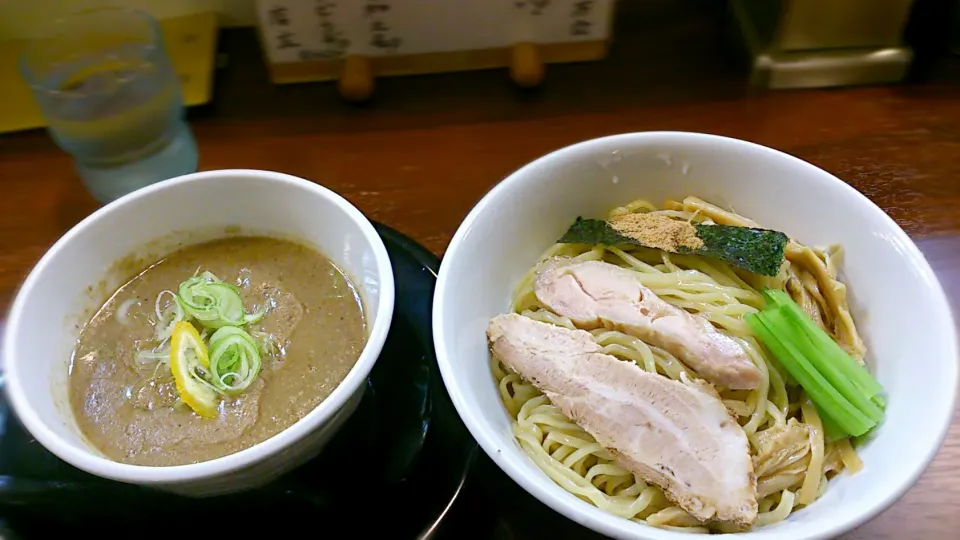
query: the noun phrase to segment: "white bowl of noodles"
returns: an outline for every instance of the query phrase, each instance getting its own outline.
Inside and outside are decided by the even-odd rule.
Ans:
[[[867,366],[886,391],[885,417],[875,429],[849,446],[816,439],[816,429],[792,469],[771,469],[758,477],[758,522],[741,534],[759,538],[800,539],[833,537],[864,523],[895,502],[913,484],[937,452],[952,418],[957,384],[957,351],[955,327],[946,297],[926,260],[907,236],[881,209],[836,177],[792,156],[751,143],[705,134],[654,132],[619,135],[588,141],[553,152],[510,175],[480,201],[462,223],[445,254],[434,299],[434,338],[443,380],[464,422],[491,459],[522,487],[558,513],[610,537],[664,539],[715,527],[692,518],[652,484],[642,484],[628,471],[619,479],[608,454],[593,451],[567,465],[562,460],[579,448],[544,440],[553,423],[566,420],[546,398],[518,412],[540,392],[492,358],[485,332],[492,317],[502,313],[542,308],[529,301],[529,272],[546,256],[577,256],[617,261],[608,251],[595,256],[574,245],[554,246],[577,216],[604,218],[614,212],[652,210],[641,199],[662,210],[665,200],[674,217],[708,223],[734,222],[743,216],[762,227],[786,233],[797,246],[809,246],[815,256],[803,263],[800,256],[782,267],[807,293],[794,295],[818,305],[825,326],[852,357],[863,353]],[[756,435],[799,413],[799,390],[790,390],[785,404],[779,391],[792,386],[767,365],[762,389],[721,395],[750,438],[750,457],[757,456]],[[741,298],[752,298],[747,281],[724,283],[671,259],[646,262],[661,278],[648,286],[670,303],[685,295],[684,307],[695,314],[708,310],[691,282],[743,288]],[[722,295],[709,301],[739,313],[755,311],[749,302]],[[588,442],[593,439],[584,430],[553,428],[554,432]],[[732,213],[718,213],[687,197],[698,197]],[[667,284],[675,271],[685,272],[686,280]],[[550,477],[565,478],[578,497]],[[769,363],[770,352],[757,346],[761,361]],[[747,280],[755,286],[779,286],[770,281]],[[855,325],[844,322],[846,303]],[[723,262],[707,262],[724,275]],[[848,470],[860,460],[863,468],[854,474]],[[606,472],[588,478],[597,464]],[[629,354],[609,353],[627,362]]]

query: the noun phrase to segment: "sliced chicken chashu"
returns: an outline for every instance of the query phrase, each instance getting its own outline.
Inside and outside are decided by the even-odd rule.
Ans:
[[[580,330],[571,330],[513,314],[493,318],[487,332],[492,351],[504,364],[535,385],[565,414],[589,433],[614,456],[620,465],[647,481],[661,487],[669,498],[697,519],[743,527],[753,524],[757,516],[756,482],[745,433],[729,414],[714,390],[705,383],[679,382],[642,370],[636,365],[603,353],[590,333]]]
[[[591,329],[606,326],[625,332],[670,352],[709,382],[731,389],[756,389],[762,380],[762,374],[737,342],[714,327],[707,319],[671,305],[641,284],[632,271],[601,261],[574,261],[561,259],[547,264],[537,275],[534,285],[534,291],[539,301],[558,314],[568,317],[580,328]]]

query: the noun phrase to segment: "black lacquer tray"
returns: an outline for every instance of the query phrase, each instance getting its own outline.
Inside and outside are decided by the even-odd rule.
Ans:
[[[431,327],[431,304],[439,260],[413,240],[385,226],[376,225],[391,257],[396,283],[396,305],[392,326],[384,349],[368,380],[365,395],[355,414],[319,457],[262,489],[240,494],[206,499],[191,499],[100,479],[69,466],[45,450],[23,429],[0,395],[0,539],[29,539],[89,533],[99,538],[255,538],[288,533],[341,537],[361,536],[399,538],[459,537],[479,532],[463,529],[476,521],[463,516],[483,509],[473,507],[471,490],[465,490],[478,450],[453,408],[441,381],[433,351]]]

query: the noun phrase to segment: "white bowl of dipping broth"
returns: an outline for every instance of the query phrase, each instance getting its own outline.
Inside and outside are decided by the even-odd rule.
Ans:
[[[186,175],[144,188],[104,206],[65,234],[42,258],[22,285],[9,314],[3,347],[7,391],[13,408],[28,431],[48,450],[75,467],[107,479],[153,487],[190,496],[208,496],[257,487],[315,456],[355,409],[361,399],[366,378],[381,351],[389,329],[394,305],[394,282],[387,250],[372,225],[357,209],[336,193],[306,180],[279,173],[253,170],[220,170]],[[125,464],[109,459],[90,444],[79,429],[68,398],[68,366],[82,326],[115,289],[134,276],[117,271],[119,260],[139,260],[146,266],[179,247],[231,235],[261,235],[291,240],[319,252],[342,270],[358,291],[366,323],[366,339],[358,359],[342,381],[319,405],[281,432],[250,447],[225,456],[186,465],[152,466]]]
[[[605,218],[610,210],[642,197],[659,206],[668,198],[679,200],[692,195],[747,216],[766,228],[782,231],[808,246],[842,245],[845,251],[839,277],[847,285],[851,310],[867,348],[866,362],[887,392],[888,403],[883,421],[857,450],[864,468],[854,476],[844,472],[831,479],[824,495],[805,508],[797,509],[784,521],[737,534],[744,537],[781,540],[830,538],[857,527],[890,506],[910,488],[937,453],[953,415],[958,372],[957,335],[946,297],[927,261],[906,234],[875,204],[833,175],[787,154],[744,141],[702,134],[673,132],[652,132],[617,135],[583,142],[545,155],[507,177],[474,207],[456,233],[444,257],[434,299],[434,339],[443,380],[463,421],[490,458],[521,487],[561,515],[609,537],[631,539],[682,540],[691,533],[662,529],[614,516],[569,493],[548,477],[520,447],[512,432],[512,419],[502,403],[492,371],[485,331],[492,316],[510,311],[512,294],[522,277],[561,236],[577,217]]]

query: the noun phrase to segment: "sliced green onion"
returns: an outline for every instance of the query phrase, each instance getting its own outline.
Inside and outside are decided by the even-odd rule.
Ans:
[[[258,344],[261,355],[266,356],[276,355],[283,352],[283,349],[278,345],[275,337],[271,334],[261,331],[255,331],[250,334]]]
[[[783,331],[784,321],[778,319],[779,311],[765,311],[759,313],[747,315],[746,320],[753,331],[773,353],[784,367],[797,381],[814,403],[827,413],[844,432],[856,436],[866,433],[876,424],[844,398],[822,375],[790,340],[789,333]]]
[[[264,311],[246,315],[239,291],[235,286],[220,280],[209,271],[202,274],[188,279],[179,285],[177,297],[178,301],[183,310],[198,321],[203,326],[215,329],[230,326],[240,326],[258,321],[263,317]]]
[[[156,362],[165,363],[169,360],[169,346],[168,348],[157,350],[140,350],[135,354],[135,358],[138,365],[142,365],[151,364]]]
[[[259,373],[261,366],[261,359],[258,344],[246,331],[234,326],[224,326],[219,329],[210,337],[209,346],[210,373],[209,382],[221,391],[232,394],[243,391],[252,383]]]
[[[129,315],[129,310],[134,306],[140,306],[140,301],[136,297],[132,297],[125,300],[118,306],[115,312],[115,316],[118,321],[121,324],[128,327],[132,322]]]
[[[155,332],[155,339],[163,343],[170,337],[177,322],[186,320],[185,314],[174,292],[169,290],[163,290],[157,296],[155,303],[155,313],[156,317]],[[163,299],[167,294],[171,297],[170,303],[165,307],[161,307]]]

